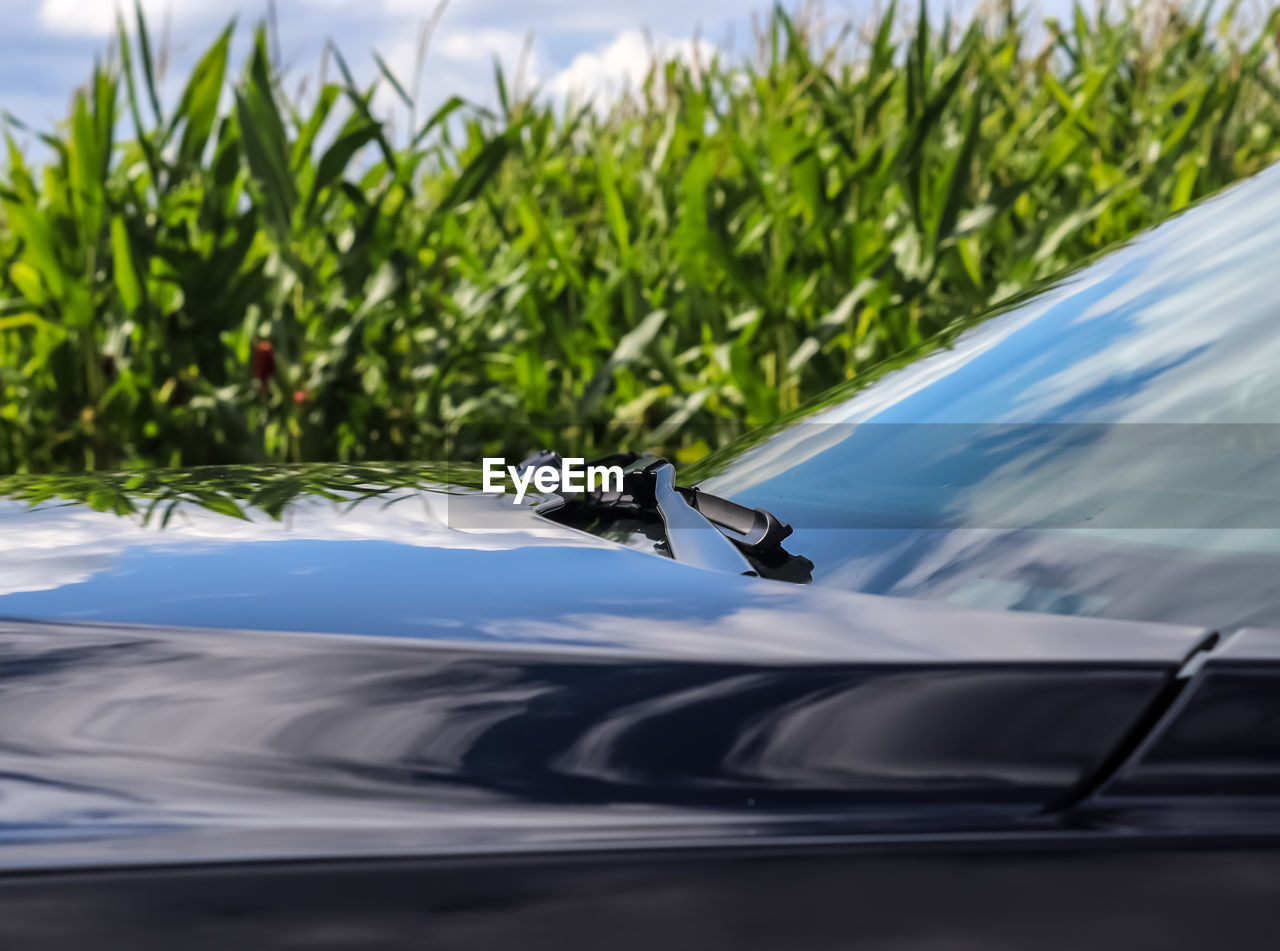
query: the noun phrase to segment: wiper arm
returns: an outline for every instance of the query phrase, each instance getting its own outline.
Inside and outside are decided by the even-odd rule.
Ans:
[[[732,572],[754,575],[758,573],[744,555],[769,556],[782,551],[780,543],[792,533],[792,528],[765,510],[749,508],[693,488],[682,488],[675,485],[675,468],[670,462],[657,456],[625,453],[594,460],[591,465],[618,465],[624,468],[622,492],[593,491],[585,494],[583,501],[589,508],[623,512],[655,511],[662,520],[672,557],[680,561]],[[554,452],[544,451],[527,458],[519,467],[540,466],[562,467],[562,458]]]
[[[669,550],[674,560],[707,568],[752,576],[757,574],[745,557],[712,523],[699,509],[689,503],[674,483],[675,469],[669,462],[663,461],[651,467],[653,504],[664,524]]]

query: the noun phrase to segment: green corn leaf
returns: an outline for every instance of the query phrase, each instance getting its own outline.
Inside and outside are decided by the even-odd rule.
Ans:
[[[48,328],[52,326],[47,320],[34,313],[28,311],[0,317],[0,332],[20,329],[25,327],[39,329]]]
[[[412,109],[414,104],[412,99],[379,53],[375,49],[373,56],[380,73],[386,78],[400,99],[406,107]]]
[[[364,122],[345,132],[326,149],[319,162],[305,212],[307,218],[311,217],[320,193],[339,179],[357,153],[367,145],[376,140],[378,133],[377,127]]]
[[[154,60],[150,43],[150,36],[140,0],[135,0],[135,17],[141,62],[146,88],[156,124],[163,125],[163,115],[156,85]]]
[[[198,62],[182,95],[174,121],[185,120],[185,127],[179,148],[180,160],[185,163],[196,163],[204,153],[216,120],[219,100],[223,87],[230,41],[235,25],[234,20],[219,36]]]
[[[415,148],[435,129],[447,121],[449,117],[467,104],[460,96],[452,96],[432,113],[413,137],[410,147]]]
[[[433,216],[438,216],[474,199],[493,177],[511,150],[513,138],[513,132],[508,133],[490,140],[462,171],[433,211]]]
[[[233,498],[221,492],[207,490],[194,492],[195,499],[199,505],[212,512],[237,518],[249,522],[249,518]]]
[[[311,158],[313,148],[323,126],[331,114],[334,106],[342,91],[336,84],[327,83],[320,91],[311,114],[298,130],[298,136],[292,148],[291,166],[295,174],[305,167]]]
[[[388,169],[395,175],[399,170],[399,164],[394,150],[383,132],[382,125],[373,115],[370,109],[370,102],[376,89],[376,84],[365,93],[361,93],[355,83],[351,72],[344,58],[335,46],[331,43],[328,48],[339,68],[344,80],[344,90],[348,99],[359,115],[369,124],[377,128],[376,140],[381,150]]]
[[[640,323],[621,338],[607,361],[596,373],[586,387],[581,402],[583,408],[588,409],[601,399],[618,371],[638,360],[652,344],[668,320],[669,314],[666,310],[656,310],[647,315]]]
[[[49,290],[54,298],[63,298],[66,287],[66,279],[55,248],[55,244],[49,222],[38,210],[27,204],[5,202],[4,209],[8,225],[23,243],[25,247],[24,258],[11,267],[11,274],[21,265],[31,269]]]
[[[111,241],[114,281],[122,303],[126,311],[136,311],[142,302],[143,293],[125,224],[120,216],[113,216],[111,223]]]
[[[73,100],[70,153],[69,182],[83,240],[87,242],[95,240],[101,226],[103,198],[102,186],[103,166],[102,143],[98,141],[97,131],[89,110],[89,101],[84,91],[78,91]]]
[[[290,170],[289,157],[290,153],[282,119],[276,105],[267,52],[265,32],[259,29],[247,79],[235,96],[238,120],[248,166],[260,189],[269,221],[279,241],[286,242],[291,234],[293,212],[298,199],[295,182]]]
[[[598,157],[598,169],[599,181],[603,196],[606,218],[624,260],[629,259],[631,252],[630,230],[618,186],[614,160],[610,150],[602,149]]]
[[[135,72],[130,41],[122,11],[117,10],[117,27],[116,38],[121,57],[121,72],[124,77],[130,115],[133,122],[135,140],[143,154],[149,171],[152,184],[158,183],[160,179],[160,160],[152,141],[151,135],[144,124],[136,86]]]
[[[942,178],[943,196],[937,221],[933,229],[934,252],[936,256],[940,241],[951,234],[963,204],[964,195],[968,185],[974,153],[977,145],[979,122],[982,112],[983,98],[976,94],[971,101],[965,123],[965,134],[959,149],[954,152]]]

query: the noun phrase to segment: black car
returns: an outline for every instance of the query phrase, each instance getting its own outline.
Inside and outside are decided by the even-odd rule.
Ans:
[[[616,456],[624,484],[580,493],[485,494],[472,467],[324,466],[0,479],[0,948],[88,948],[1024,949],[1274,947],[1280,883],[1280,169],[1226,192],[1035,295],[683,471],[650,456]]]

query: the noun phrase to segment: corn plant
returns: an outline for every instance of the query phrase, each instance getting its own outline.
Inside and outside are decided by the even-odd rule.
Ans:
[[[1083,10],[1039,28],[1012,11],[963,23],[889,9],[882,19],[833,32],[774,9],[749,56],[656,60],[643,84],[601,111],[532,94],[515,99],[498,71],[496,112],[453,99],[399,135],[374,106],[379,87],[391,88],[411,117],[420,105],[380,61],[379,83],[360,88],[336,49],[339,78],[304,99],[287,96],[262,30],[234,68],[229,27],[198,61],[173,109],[160,101],[151,37],[139,10],[71,103],[67,120],[53,131],[24,130],[10,120],[0,178],[0,471],[39,471],[253,462],[470,458],[552,445],[577,455],[628,447],[698,458],[744,428],[769,422],[829,388],[950,335],[978,314],[1273,160],[1280,145],[1277,12],[1250,27],[1234,22],[1233,9]],[[31,160],[16,142],[36,134],[43,156]]]

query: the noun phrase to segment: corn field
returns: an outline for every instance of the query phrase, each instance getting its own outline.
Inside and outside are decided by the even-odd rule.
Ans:
[[[453,98],[409,127],[374,113],[378,89],[394,91],[406,116],[419,114],[406,85],[383,67],[377,84],[360,88],[335,49],[336,76],[305,98],[287,96],[263,31],[237,56],[230,27],[204,52],[172,109],[161,104],[151,35],[137,10],[53,130],[25,130],[10,118],[0,168],[0,471],[45,471],[203,464],[470,458],[552,445],[571,454],[656,448],[688,461],[887,360],[931,345],[982,312],[1273,160],[1280,148],[1280,12],[1242,24],[1232,8],[1086,11],[1040,25],[1011,11],[962,24],[920,12],[836,29],[776,10],[763,18],[751,54],[655,62],[645,82],[604,109],[512,94],[499,70],[495,111]],[[36,159],[18,147],[24,136],[40,142]]]

